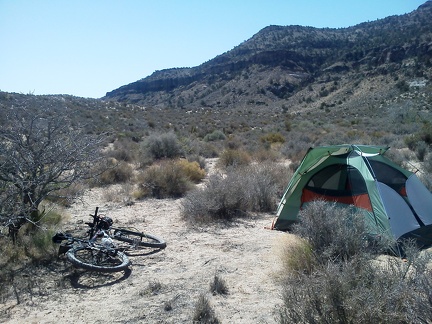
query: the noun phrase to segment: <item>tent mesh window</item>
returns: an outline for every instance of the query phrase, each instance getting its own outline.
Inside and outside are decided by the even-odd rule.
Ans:
[[[358,195],[367,193],[367,190],[365,182],[359,171],[354,167],[344,164],[334,164],[336,165],[331,165],[321,170],[311,177],[311,178],[306,186],[306,188],[318,194],[336,196],[347,196]]]
[[[374,173],[378,181],[383,183],[390,187],[400,194],[404,192],[405,185],[407,178],[403,173],[389,165],[381,162],[380,161],[376,161],[369,159],[369,162]]]

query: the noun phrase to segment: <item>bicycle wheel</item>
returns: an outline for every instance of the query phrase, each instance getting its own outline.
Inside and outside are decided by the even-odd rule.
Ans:
[[[128,243],[130,249],[139,249],[145,247],[164,249],[166,246],[166,242],[161,238],[154,235],[149,234],[145,233],[131,231],[126,229],[112,229],[114,230],[112,238],[119,241],[123,242]]]
[[[118,251],[112,250],[108,250],[96,247],[88,246],[82,246],[71,249],[66,254],[69,261],[76,266],[84,269],[101,272],[116,272],[121,271],[126,269],[130,264],[129,258],[123,253]]]

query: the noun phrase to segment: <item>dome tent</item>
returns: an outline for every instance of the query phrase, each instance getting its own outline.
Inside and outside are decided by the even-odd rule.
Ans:
[[[297,220],[299,211],[312,201],[319,199],[334,202],[339,205],[351,208],[355,211],[360,212],[364,215],[373,235],[386,235],[395,239],[410,238],[415,238],[419,245],[423,247],[432,245],[432,195],[413,172],[407,170],[397,165],[383,155],[389,148],[384,146],[357,145],[345,144],[339,145],[310,148],[292,177],[278,206],[274,225],[275,229],[286,230]]]

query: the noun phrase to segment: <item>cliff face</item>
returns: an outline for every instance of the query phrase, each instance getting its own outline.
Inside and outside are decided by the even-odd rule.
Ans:
[[[428,1],[415,11],[405,15],[391,17],[342,29],[324,29],[296,26],[269,26],[233,49],[199,66],[191,68],[176,68],[158,71],[147,77],[107,93],[105,99],[134,103],[147,106],[190,108],[206,107],[221,108],[256,105],[292,105],[289,99],[309,88],[314,88],[330,80],[337,83],[332,91],[350,87],[354,79],[392,75],[395,84],[401,80],[416,77],[429,77],[432,64],[432,2]]]

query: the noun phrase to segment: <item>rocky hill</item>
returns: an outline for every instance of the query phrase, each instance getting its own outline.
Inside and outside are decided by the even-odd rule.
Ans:
[[[188,68],[176,68],[157,71],[147,77],[107,93],[105,99],[137,104],[149,107],[178,108],[194,109],[199,108],[252,108],[257,107],[282,108],[291,112],[307,109],[339,106],[353,108],[381,103],[389,100],[409,86],[425,86],[432,77],[432,1],[428,1],[416,10],[408,14],[391,17],[346,28],[337,29],[294,26],[270,26],[263,29],[248,40],[229,51],[196,67]]]

